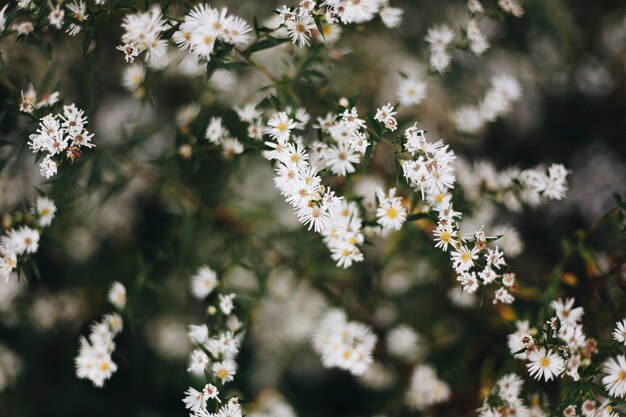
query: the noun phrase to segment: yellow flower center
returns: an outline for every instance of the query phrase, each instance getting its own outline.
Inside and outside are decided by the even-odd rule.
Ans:
[[[550,359],[546,357],[544,357],[539,361],[539,365],[543,368],[545,368],[549,366],[550,364]]]
[[[387,217],[391,219],[395,219],[398,215],[398,212],[394,207],[387,209],[386,214]]]
[[[471,261],[472,257],[471,253],[469,252],[465,252],[461,255],[461,259],[463,262],[467,262]]]
[[[217,372],[217,376],[221,379],[225,379],[228,375],[228,373],[226,369],[222,368]]]
[[[283,122],[279,122],[277,126],[277,129],[282,132],[285,132],[287,129],[287,125]]]
[[[451,239],[451,236],[449,232],[447,231],[443,231],[440,235],[440,240],[444,242],[445,243],[449,243]]]

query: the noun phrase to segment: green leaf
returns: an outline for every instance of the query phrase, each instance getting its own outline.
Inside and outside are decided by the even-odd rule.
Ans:
[[[93,38],[97,21],[97,14],[92,14],[89,18],[87,25],[88,27],[86,31],[83,43],[83,51],[82,51],[84,59],[87,59],[87,55],[89,50],[89,47]]]
[[[46,58],[51,59],[52,55],[52,46],[49,42],[45,42],[36,35],[32,34],[24,38],[26,42],[36,47]]]

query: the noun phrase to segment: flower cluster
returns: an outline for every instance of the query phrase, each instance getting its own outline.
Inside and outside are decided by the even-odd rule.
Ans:
[[[534,405],[529,409],[523,402],[521,396],[523,381],[517,374],[511,373],[503,376],[498,380],[491,390],[488,397],[484,401],[478,412],[478,417],[492,417],[512,415],[524,415],[545,416],[544,412],[538,405]]]
[[[392,105],[389,103],[377,109],[374,119],[379,122],[384,124],[387,129],[394,132],[397,128],[397,121],[395,117],[394,117],[397,113]]]
[[[275,172],[275,184],[287,201],[295,210],[299,220],[317,233],[321,233],[335,260],[339,266],[348,267],[354,262],[362,261],[363,256],[358,247],[364,240],[361,230],[362,223],[357,205],[345,202],[329,188],[322,185],[322,180],[313,163],[324,159],[326,164],[331,164],[329,169],[344,173],[355,170],[349,162],[354,158],[345,155],[353,155],[347,145],[327,148],[316,152],[316,161],[312,161],[301,140],[289,141],[291,130],[304,127],[302,122],[297,123],[284,112],[279,112],[269,119],[265,132],[276,141],[265,141],[270,150],[264,152],[267,159],[276,161]],[[313,144],[313,147],[319,147],[324,144]],[[324,156],[320,157],[321,152]]]
[[[238,368],[235,359],[239,351],[239,347],[244,335],[241,323],[236,315],[232,314],[235,307],[234,302],[235,294],[224,294],[220,292],[213,298],[217,306],[210,305],[207,310],[208,314],[212,316],[219,316],[220,320],[212,320],[210,327],[206,324],[189,325],[188,336],[192,344],[196,346],[189,357],[188,372],[199,377],[208,377],[207,383],[200,391],[190,386],[183,401],[187,409],[195,416],[241,416],[242,412],[236,397],[232,398],[221,406],[217,414],[212,414],[207,411],[208,400],[213,400],[216,405],[223,403],[217,386],[223,386],[234,379]],[[195,298],[202,300],[214,293],[219,284],[216,272],[207,266],[201,266],[191,279],[191,291]]]
[[[547,175],[538,169],[525,170],[520,173],[519,180],[523,187],[521,193],[522,198],[528,205],[536,205],[548,199],[559,200],[563,199],[568,189],[566,180],[569,171],[561,164],[552,164],[547,171]]]
[[[227,9],[218,10],[206,4],[198,4],[183,19],[172,36],[172,40],[181,50],[190,52],[198,61],[205,62],[210,61],[216,50],[221,44],[228,45],[241,45],[247,43],[249,39],[250,26],[242,19],[228,14]],[[169,63],[168,52],[168,40],[163,38],[163,33],[173,26],[163,16],[159,7],[155,5],[150,11],[126,15],[122,26],[125,31],[122,37],[122,44],[117,49],[124,52],[126,61],[131,62],[143,52],[146,51],[146,61],[151,68],[162,69]]]
[[[502,10],[516,17],[520,17],[524,14],[524,10],[521,4],[522,4],[523,0],[498,0],[498,4]]]
[[[187,50],[201,61],[210,61],[213,53],[218,42],[222,42],[226,44],[237,45],[247,44],[249,37],[250,27],[242,18],[227,14],[227,9],[218,10],[213,8],[206,4],[201,4],[197,6],[185,16],[177,31],[173,34],[173,41],[183,50]]]
[[[244,147],[242,143],[231,135],[228,129],[223,126],[222,119],[219,117],[212,117],[205,131],[205,139],[206,139],[213,144],[218,145],[222,147],[222,156],[226,159],[230,158],[236,155],[240,154],[244,151]]]
[[[114,337],[122,331],[123,327],[123,321],[120,315],[116,313],[111,313],[103,316],[102,320],[91,325],[91,332],[88,339],[81,337],[80,342],[80,347],[78,355],[75,359],[76,373],[77,377],[81,379],[88,379],[97,387],[103,387],[105,381],[111,377],[117,370],[117,366],[113,361],[111,356],[115,349]],[[120,292],[120,283],[116,282],[112,287],[109,294]],[[118,300],[114,300],[113,304],[119,308],[119,304]]]
[[[82,154],[81,147],[91,148],[96,146],[91,141],[93,135],[85,129],[88,122],[83,110],[77,108],[74,104],[63,106],[63,113],[50,113],[41,119],[39,127],[36,133],[30,135],[28,144],[34,153],[42,152],[46,153],[40,165],[41,175],[49,178],[55,175],[58,170],[59,158],[66,157],[71,163]]]
[[[347,370],[356,375],[361,375],[366,372],[373,360],[372,355],[378,337],[366,326],[360,323],[347,321],[346,315],[342,310],[334,309],[326,313],[320,322],[313,338],[313,346],[315,350],[321,357],[323,365],[328,368],[335,367]]]
[[[449,52],[449,47],[455,39],[456,35],[452,29],[447,24],[442,24],[440,25],[429,28],[425,40],[428,42],[430,50],[430,67],[435,71],[442,73],[447,70],[451,62],[451,56]]]
[[[471,200],[477,200],[483,195],[488,195],[495,201],[504,205],[510,210],[517,212],[521,210],[524,204],[531,206],[536,206],[551,200],[558,200],[563,199],[568,188],[567,183],[568,170],[561,164],[553,164],[546,170],[542,167],[521,170],[513,166],[499,172],[489,161],[479,161],[469,168],[463,160],[456,165],[465,175],[458,176],[464,195]]]
[[[491,249],[487,247],[488,239],[482,229],[468,236],[462,236],[459,229],[460,212],[454,210],[451,202],[452,198],[449,192],[455,187],[455,177],[453,163],[456,157],[441,140],[435,143],[428,142],[423,132],[414,125],[406,130],[404,147],[412,158],[402,161],[403,174],[409,185],[418,190],[436,212],[438,217],[436,229],[433,233],[436,247],[446,252],[450,251],[452,265],[464,290],[470,293],[476,292],[480,284],[502,283],[502,285],[495,293],[494,303],[501,302],[509,305],[514,299],[509,290],[516,287],[515,275],[511,273],[501,273],[500,269],[507,264],[499,248]],[[483,258],[484,267],[481,271],[473,270],[479,264],[478,260],[480,252],[484,253]]]
[[[409,185],[415,189],[420,191],[423,198],[431,199],[447,193],[454,185],[455,180],[454,169],[452,164],[455,159],[454,151],[448,151],[448,146],[444,144],[442,140],[435,143],[431,143],[426,140],[423,130],[418,130],[416,125],[405,130],[405,138],[404,147],[411,157],[401,162],[403,173]]]
[[[59,101],[59,91],[54,91],[50,93],[44,93],[39,97],[35,89],[30,83],[26,91],[21,91],[20,111],[25,113],[32,114],[33,111],[44,107],[52,106]]]
[[[485,94],[483,99],[478,106],[464,106],[456,111],[453,118],[458,130],[465,133],[472,134],[477,132],[488,122],[492,122],[498,118],[510,112],[514,103],[520,100],[522,93],[521,87],[518,81],[508,74],[502,74],[491,77],[490,82],[490,87]]]
[[[413,409],[421,410],[430,406],[441,403],[447,400],[451,394],[450,389],[447,383],[439,379],[434,369],[428,365],[419,365],[413,370],[408,391],[406,392],[405,399],[408,406]]]
[[[12,24],[11,28],[21,35],[26,35],[34,31],[36,28],[32,21],[36,21],[37,27],[42,29],[47,28],[59,30],[65,28],[65,32],[71,36],[76,36],[82,29],[89,16],[88,10],[85,2],[81,0],[75,0],[71,2],[60,2],[54,6],[49,4],[49,12],[46,20],[43,14],[38,14],[39,6],[34,4],[31,0],[18,0],[17,7],[21,14],[26,14],[30,20],[26,20],[19,23]],[[8,5],[0,11],[0,32],[5,30],[7,22],[7,16],[5,15]],[[95,4],[101,4],[103,0],[97,0]],[[69,13],[66,16],[66,8]]]
[[[582,415],[584,417],[618,417],[619,415],[617,412],[613,411],[610,400],[605,400],[601,403],[595,399],[587,398],[580,406],[580,414],[579,414],[577,405],[571,404],[564,408],[563,413],[564,417],[577,417]]]
[[[168,62],[167,53],[168,45],[167,40],[161,38],[163,32],[171,27],[163,17],[159,7],[155,5],[148,11],[125,15],[122,27],[125,31],[122,37],[123,45],[117,47],[117,49],[125,53],[125,58],[127,62],[131,62],[142,53],[146,52],[145,60],[151,67],[159,69],[164,67]]]
[[[531,334],[537,331],[533,329],[529,329],[528,322],[521,322],[517,324],[517,331],[508,337],[508,344],[511,351],[517,358],[529,361],[526,365],[530,375],[539,380],[543,379],[549,381],[562,375],[568,375],[575,380],[579,379],[579,368],[585,364],[597,351],[597,340],[586,337],[580,324],[584,311],[582,307],[573,307],[575,301],[572,297],[564,301],[560,299],[553,301],[549,306],[555,310],[556,316],[548,321],[541,334],[536,340]]]
[[[333,174],[343,176],[355,172],[355,164],[360,163],[360,156],[366,153],[369,144],[365,130],[366,122],[360,118],[356,108],[353,107],[345,110],[342,114],[338,115],[331,113],[327,114],[324,118],[318,118],[318,124],[323,133],[327,133],[335,144],[328,145],[324,143],[316,142],[312,145],[315,155],[316,165],[321,168],[326,166]]]
[[[466,32],[470,50],[476,55],[482,55],[490,46],[489,42],[483,33],[479,30],[478,24],[476,20],[473,19],[468,22],[467,27],[467,32]]]
[[[324,33],[320,40],[324,41],[325,34],[339,31],[328,27],[338,24],[361,24],[372,20],[378,15],[386,27],[391,28],[399,26],[402,20],[403,10],[389,6],[389,0],[362,0],[358,1],[346,0],[328,0],[324,2],[317,2],[313,0],[302,0],[297,8],[284,6],[277,10],[280,17],[280,23],[287,31],[289,37],[293,43],[301,47],[308,46],[312,37],[319,37],[316,20],[317,19]]]
[[[19,269],[20,263],[27,257],[36,253],[39,248],[40,234],[42,229],[50,225],[56,214],[57,208],[53,201],[46,197],[39,197],[31,209],[31,213],[34,218],[33,224],[28,225],[26,224],[6,230],[0,238],[0,279],[4,279],[5,283],[9,280],[10,276]]]

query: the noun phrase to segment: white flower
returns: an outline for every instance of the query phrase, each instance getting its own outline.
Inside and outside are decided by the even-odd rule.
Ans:
[[[159,7],[153,7],[148,11],[125,15],[122,26],[125,31],[122,37],[124,45],[121,49],[125,52],[127,61],[132,62],[134,56],[146,51],[146,59],[149,65],[156,68],[162,68],[167,62],[167,41],[160,38],[162,32],[168,29],[169,25],[163,18]]]
[[[212,371],[214,376],[219,379],[222,384],[233,380],[235,375],[237,371],[237,365],[234,361],[229,359],[225,359],[224,361],[214,363],[212,367]]]
[[[40,238],[40,235],[38,231],[27,226],[22,226],[18,229],[13,229],[6,232],[0,239],[0,252],[9,253],[15,252],[17,255],[28,254],[32,254],[37,252]]]
[[[0,251],[0,279],[4,279],[5,283],[7,283],[12,273],[15,269],[17,265],[17,258],[14,252],[10,251],[6,253],[1,253],[4,251]]]
[[[264,132],[269,135],[274,139],[280,142],[284,142],[288,140],[292,129],[296,128],[296,122],[292,119],[284,112],[280,112],[275,114],[268,120],[267,125],[268,126]]]
[[[195,349],[190,356],[187,371],[195,375],[199,376],[203,376],[206,368],[209,362],[209,358],[203,350],[199,349]]]
[[[520,17],[524,14],[524,10],[521,5],[521,0],[498,0],[498,5],[506,12],[516,17]]]
[[[504,304],[510,304],[514,301],[514,297],[504,288],[499,288],[495,293],[495,297],[493,302],[495,305],[498,301]]]
[[[204,391],[199,391],[191,387],[185,392],[186,396],[183,400],[186,408],[192,412],[197,413],[206,410],[206,404],[207,398],[204,393]]]
[[[427,407],[444,402],[450,397],[450,390],[448,385],[437,377],[435,370],[430,365],[419,365],[414,370],[411,377],[410,386],[406,396],[406,401],[409,407],[413,409],[421,410]]]
[[[394,131],[397,129],[397,120],[393,116],[397,114],[393,106],[389,103],[388,103],[382,107],[377,109],[374,119],[379,122],[384,124],[387,129]]]
[[[421,352],[420,339],[416,332],[410,327],[406,325],[399,325],[389,331],[387,335],[386,344],[388,352],[395,356],[409,360],[416,360]]]
[[[218,396],[219,396],[219,392],[215,386],[211,384],[206,384],[203,390],[206,397],[208,398],[217,400],[218,402],[222,402],[221,401]]]
[[[603,370],[606,375],[603,377],[602,381],[610,396],[624,398],[626,395],[626,358],[624,355],[620,355],[614,358],[611,358],[605,362]]]
[[[253,103],[246,103],[243,107],[235,106],[233,108],[236,113],[241,121],[248,123],[252,123],[261,116],[262,112],[256,109],[256,105]]]
[[[191,277],[191,289],[192,293],[197,299],[201,300],[205,298],[216,288],[218,284],[217,275],[209,266],[203,266],[198,269],[197,273]]]
[[[550,307],[554,309],[559,319],[563,324],[570,325],[574,325],[581,320],[582,316],[584,313],[584,309],[581,307],[572,308],[574,304],[575,300],[574,298],[569,298],[564,301],[561,299],[555,300],[550,303]]]
[[[426,96],[426,83],[413,78],[402,78],[399,83],[396,92],[396,97],[401,105],[409,106],[421,103]]]
[[[229,403],[221,407],[215,416],[216,417],[242,417],[242,412],[241,408],[237,405]]]
[[[626,345],[626,318],[621,321],[622,322],[617,322],[614,330],[612,334],[613,334],[613,338],[618,342],[623,344]]]
[[[360,162],[360,157],[348,144],[340,143],[336,146],[329,146],[324,152],[324,159],[326,166],[335,174],[341,176],[346,176],[347,174],[355,172],[355,168],[353,164],[356,164]]]
[[[211,143],[216,144],[220,142],[223,138],[229,135],[228,130],[222,125],[222,121],[221,117],[211,117],[209,124],[206,129],[205,134],[205,138],[209,140]]]
[[[467,35],[470,45],[470,49],[475,55],[480,55],[486,51],[490,47],[489,43],[487,39],[480,30],[476,21],[472,19],[468,22],[467,29]]]
[[[395,28],[399,26],[402,22],[403,10],[399,8],[393,7],[384,7],[378,12],[384,25],[388,28]]]
[[[378,0],[360,0],[358,1],[346,1],[341,4],[343,8],[339,16],[343,24],[354,23],[363,23],[372,20],[379,7]]]
[[[235,294],[229,294],[227,295],[219,294],[218,298],[221,311],[226,315],[232,314],[231,313],[234,308],[234,304],[233,301],[235,297]]]
[[[451,258],[454,267],[457,272],[463,272],[467,271],[474,265],[474,261],[478,258],[478,251],[476,247],[474,247],[471,249],[464,245],[460,245],[458,248],[451,252]]]
[[[341,310],[331,310],[322,319],[313,339],[313,345],[318,354],[322,356],[322,364],[326,367],[338,367],[349,371],[356,375],[362,375],[369,367],[372,362],[372,354],[377,338],[368,327],[356,322],[347,322],[345,315]]]
[[[528,354],[524,351],[526,347],[523,341],[524,337],[528,337],[529,327],[529,321],[517,321],[515,324],[517,331],[507,336],[507,343],[510,351],[514,356],[515,358],[522,359],[526,359]]]
[[[222,146],[222,155],[224,159],[229,159],[236,155],[243,153],[244,149],[243,144],[236,139],[232,138],[227,138],[222,140],[221,144]]]
[[[453,121],[459,131],[464,133],[473,134],[479,131],[484,125],[484,120],[481,113],[480,109],[474,106],[466,106],[458,109],[455,113],[453,117]]]
[[[122,84],[125,88],[131,92],[136,91],[140,87],[143,82],[145,78],[145,68],[141,63],[137,63],[126,67],[123,71]]]
[[[316,26],[315,22],[309,13],[309,12],[304,9],[300,9],[300,12],[294,14],[292,19],[287,20],[285,23],[289,36],[294,44],[298,45],[300,47],[308,46],[312,30],[316,30]]]
[[[53,176],[56,175],[58,168],[57,163],[52,160],[50,155],[47,155],[42,161],[40,164],[40,171],[41,175],[48,179]]]
[[[6,17],[5,13],[7,8],[8,8],[8,4],[6,4],[0,11],[0,32],[2,32],[5,30],[6,26]]]
[[[38,217],[38,222],[39,226],[44,227],[50,226],[51,223],[55,216],[57,210],[56,206],[52,200],[46,197],[39,197],[35,203],[35,211]]]
[[[531,376],[538,380],[545,379],[545,381],[549,381],[559,376],[565,370],[565,364],[563,359],[558,354],[554,353],[550,350],[546,352],[545,348],[540,348],[529,353],[528,358],[529,362],[526,366]]]
[[[88,379],[97,387],[102,387],[105,381],[110,378],[117,369],[117,365],[112,361],[111,356],[115,348],[113,340],[114,336],[121,331],[123,324],[121,318],[118,314],[106,314],[101,322],[97,322],[92,325],[89,341],[81,336],[79,353],[75,359],[76,373],[77,377],[84,379]]]
[[[127,301],[126,290],[125,286],[121,283],[116,281],[111,286],[108,295],[108,301],[112,304],[119,310],[123,310],[125,306]]]
[[[457,235],[457,231],[453,227],[451,223],[444,223],[446,224],[439,223],[433,233],[433,237],[436,243],[434,247],[440,248],[444,251],[448,251],[448,246],[450,245],[454,246]]]
[[[518,375],[512,373],[506,375],[499,379],[497,383],[499,390],[499,397],[510,403],[515,403],[519,402],[519,396],[521,392],[523,381]]]
[[[209,332],[208,327],[204,324],[199,325],[190,325],[188,328],[188,336],[190,340],[195,343],[203,344],[209,340]]]
[[[438,26],[434,26],[428,29],[427,35],[425,39],[430,45],[432,49],[442,50],[448,47],[448,45],[455,39],[455,33],[447,24],[443,24]]]
[[[50,25],[56,27],[57,29],[61,29],[64,20],[65,12],[61,9],[60,5],[57,5],[56,8],[51,11],[49,15],[49,21]]]
[[[386,229],[399,230],[404,222],[406,221],[407,215],[406,209],[403,207],[401,197],[395,197],[395,188],[391,188],[386,196],[380,188],[377,193],[379,204],[376,213],[377,219],[377,223]]]

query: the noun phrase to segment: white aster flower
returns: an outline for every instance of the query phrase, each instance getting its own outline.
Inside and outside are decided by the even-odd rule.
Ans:
[[[218,285],[217,274],[210,267],[206,266],[201,266],[197,271],[191,278],[191,289],[192,293],[197,299],[202,300],[208,296]]]
[[[126,288],[122,283],[115,281],[111,286],[108,295],[108,301],[116,307],[120,311],[124,309],[126,305],[127,299]]]
[[[603,370],[606,375],[603,377],[602,381],[610,396],[625,398],[626,394],[626,358],[624,355],[620,355],[614,358],[611,358],[605,362]]]
[[[626,318],[621,321],[622,322],[617,322],[614,330],[612,334],[614,339],[618,342],[623,344],[626,345]]]
[[[565,361],[557,354],[552,352],[551,350],[547,351],[544,348],[540,348],[529,353],[528,358],[529,362],[526,366],[531,376],[538,380],[544,379],[545,381],[549,381],[561,375],[565,368]]]
[[[35,203],[35,211],[38,218],[38,222],[39,226],[44,227],[48,227],[51,223],[55,216],[57,210],[56,206],[52,200],[46,197],[39,197]]]
[[[230,315],[232,311],[234,308],[234,303],[233,301],[236,295],[231,293],[227,295],[219,294],[218,298],[221,311],[226,315]]]
[[[399,83],[396,92],[396,97],[401,105],[407,106],[420,104],[426,96],[426,83],[413,78],[402,78]]]

